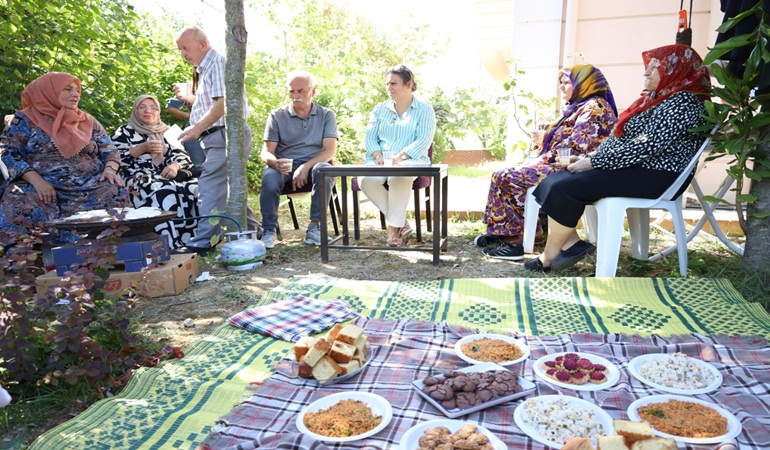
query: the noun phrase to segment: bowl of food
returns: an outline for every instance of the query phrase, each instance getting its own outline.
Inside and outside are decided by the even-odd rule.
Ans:
[[[296,419],[296,425],[300,432],[319,441],[328,442],[349,442],[363,439],[373,435],[384,429],[390,422],[392,418],[392,408],[390,404],[385,398],[375,394],[364,392],[341,392],[320,398],[303,409]]]
[[[526,360],[530,355],[530,350],[527,344],[523,341],[510,336],[498,334],[475,334],[464,337],[455,344],[455,351],[461,359],[471,364],[478,364],[486,362],[494,362],[503,366],[509,366]]]

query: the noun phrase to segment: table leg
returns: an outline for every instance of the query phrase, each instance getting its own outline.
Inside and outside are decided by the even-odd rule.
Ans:
[[[341,176],[342,186],[342,218],[343,216],[342,225],[343,245],[348,246],[349,244],[348,212],[347,197],[347,176]]]
[[[320,225],[321,243],[321,257],[322,263],[328,263],[328,235],[327,212],[327,208],[325,204],[321,209]],[[321,179],[319,188],[320,192],[320,199],[326,198],[326,185],[325,181],[327,177],[325,172],[319,171]]]
[[[444,239],[444,243],[441,250],[446,252],[448,248],[448,181],[448,175],[442,179],[442,188],[443,192],[442,199],[442,219],[441,228],[442,226],[441,235]]]
[[[438,266],[440,261],[441,243],[441,228],[439,222],[440,218],[438,212],[439,210],[443,214],[441,207],[442,190],[441,185],[441,179],[439,173],[433,176],[432,186],[433,184],[433,200],[434,204],[433,209],[434,212],[433,217],[433,265]]]

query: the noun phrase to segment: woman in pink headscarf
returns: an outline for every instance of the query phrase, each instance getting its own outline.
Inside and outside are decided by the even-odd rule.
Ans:
[[[42,224],[83,211],[124,206],[126,198],[123,179],[117,174],[120,167],[120,155],[100,123],[90,115],[77,107],[82,94],[80,80],[67,73],[53,72],[42,76],[30,83],[22,93],[22,109],[16,113],[0,138],[0,153],[10,175],[0,186],[0,229],[24,230],[24,226],[14,219],[27,218],[34,224]],[[48,228],[51,243],[58,245],[77,241],[80,236],[71,232]]]

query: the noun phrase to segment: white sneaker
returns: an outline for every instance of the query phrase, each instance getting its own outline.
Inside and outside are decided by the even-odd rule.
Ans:
[[[321,235],[320,226],[317,224],[311,224],[308,228],[304,242],[308,244],[319,246],[321,245]]]
[[[277,236],[274,230],[265,230],[262,236],[261,240],[265,246],[266,249],[270,249],[274,248],[277,242]]]

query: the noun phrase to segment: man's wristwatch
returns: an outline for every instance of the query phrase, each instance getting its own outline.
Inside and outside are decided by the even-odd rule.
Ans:
[[[400,157],[401,160],[405,160],[409,159],[409,156],[406,154],[402,154]]]

